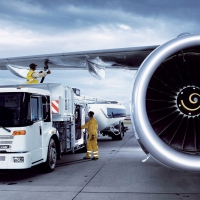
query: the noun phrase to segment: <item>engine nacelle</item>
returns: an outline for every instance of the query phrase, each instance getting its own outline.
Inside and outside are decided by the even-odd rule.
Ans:
[[[131,115],[137,140],[145,152],[149,152],[153,158],[165,165],[176,169],[192,171],[200,171],[200,34],[192,34],[178,37],[160,46],[147,57],[141,65],[135,78],[132,94]]]

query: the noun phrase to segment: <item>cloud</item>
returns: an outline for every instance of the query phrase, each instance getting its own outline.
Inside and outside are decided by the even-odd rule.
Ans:
[[[179,3],[174,3],[174,1],[161,2],[157,1],[145,1],[142,3],[135,1],[128,1],[124,2],[118,1],[104,1],[103,3],[99,1],[87,1],[87,3],[75,0],[73,1],[58,1],[58,3],[43,1],[10,1],[1,3],[0,14],[0,22],[6,22],[7,26],[11,25],[20,28],[25,28],[31,30],[36,33],[40,33],[51,34],[51,31],[56,32],[56,29],[58,32],[62,31],[67,32],[90,29],[96,27],[109,27],[109,30],[119,29],[119,24],[122,25],[121,28],[129,27],[134,30],[142,28],[155,29],[160,32],[159,26],[162,24],[162,27],[167,27],[168,25],[172,28],[176,28],[177,21],[184,21],[184,23],[179,23],[179,26],[186,25],[192,22],[198,23],[198,20],[193,16],[199,16],[198,9],[190,2],[186,3],[182,1]],[[196,0],[196,5],[200,4]],[[171,28],[170,32],[174,32]]]
[[[33,32],[29,30],[18,29],[15,31],[14,29],[0,30],[0,58],[30,55],[45,54],[78,51],[104,49],[121,48],[137,46],[144,46],[161,44],[169,38],[163,34],[162,36],[158,36],[155,31],[153,31],[146,29],[138,31],[138,30],[127,29],[125,34],[122,29],[107,26],[100,26],[95,28],[87,29],[75,32],[56,32],[53,36],[52,34],[38,33]],[[140,31],[145,32],[148,37],[140,34]],[[162,38],[166,38],[165,40]]]
[[[119,27],[124,30],[130,30],[132,28],[128,26],[123,24],[119,24]]]
[[[30,55],[55,53],[77,51],[118,48],[138,46],[158,45],[172,39],[183,32],[190,32],[195,33],[200,32],[199,23],[198,19],[200,14],[197,8],[199,4],[197,0],[188,2],[184,1],[173,1],[161,2],[156,0],[139,2],[137,1],[130,1],[108,0],[103,2],[99,1],[89,1],[85,2],[76,0],[71,0],[67,1],[61,0],[54,2],[55,1],[10,0],[9,2],[5,1],[1,1],[0,14],[0,58],[7,57]]]
[[[82,51],[89,50],[120,48],[163,44],[183,32],[187,32],[196,33],[200,32],[199,23],[200,14],[199,10],[200,4],[199,0],[193,0],[189,1],[183,0],[172,1],[144,0],[145,1],[129,0],[124,1],[118,0],[107,0],[103,1],[95,0],[88,0],[87,2],[80,0],[59,0],[55,1],[43,0],[10,0],[1,2],[0,11],[0,58],[9,57],[32,55]],[[81,89],[81,93],[89,96],[93,96],[101,98],[118,100],[124,103],[128,107],[132,85],[133,76],[126,71],[112,71],[106,70],[106,78],[103,82],[95,79],[85,71],[55,71],[50,75],[46,77],[45,82],[59,82],[72,87],[76,87]],[[15,77],[8,72],[1,71],[0,77],[3,85],[12,83],[16,84],[24,83],[25,80]]]

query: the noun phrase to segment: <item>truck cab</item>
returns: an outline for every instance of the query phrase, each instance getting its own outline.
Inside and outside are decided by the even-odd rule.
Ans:
[[[28,168],[42,162],[46,159],[43,148],[48,146],[47,141],[43,139],[49,135],[54,132],[56,133],[56,129],[52,127],[50,109],[50,94],[48,91],[41,89],[33,89],[8,86],[0,89],[0,154],[0,168],[7,169],[15,169]]]
[[[79,131],[75,129],[76,124],[82,125],[85,121],[81,117],[83,115],[83,109],[78,105],[74,105],[74,93],[72,89],[61,84],[56,84],[51,84],[14,85],[0,86],[0,165],[0,169],[22,169],[29,168],[40,163],[46,171],[53,171],[55,167],[57,159],[60,159],[61,153],[71,151],[73,152],[78,149],[82,148],[86,145],[83,130]],[[80,113],[77,116],[76,112]]]

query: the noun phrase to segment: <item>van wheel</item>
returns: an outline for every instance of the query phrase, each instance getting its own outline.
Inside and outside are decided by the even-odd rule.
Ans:
[[[45,172],[52,172],[55,168],[57,159],[57,155],[56,144],[53,138],[51,138],[49,144],[48,148],[47,159],[45,163],[44,164],[43,168]]]
[[[118,138],[118,140],[122,140],[124,135],[124,127],[122,122],[119,127],[119,131],[121,133],[117,136]]]

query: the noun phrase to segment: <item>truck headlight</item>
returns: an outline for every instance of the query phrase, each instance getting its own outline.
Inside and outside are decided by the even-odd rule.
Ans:
[[[15,163],[24,163],[24,157],[13,157],[14,164]]]

